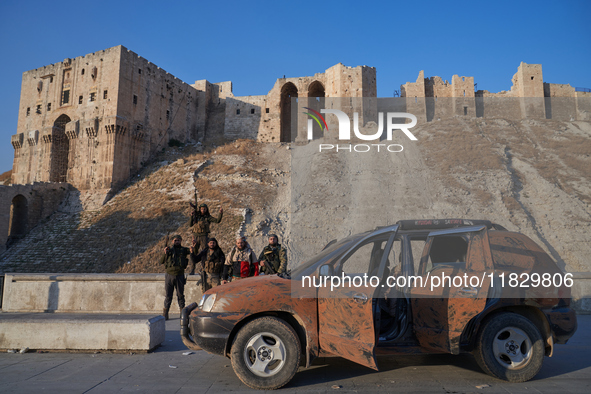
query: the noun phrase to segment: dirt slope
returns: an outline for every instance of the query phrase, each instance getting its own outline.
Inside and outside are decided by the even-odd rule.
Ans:
[[[0,257],[0,272],[163,272],[158,262],[167,235],[181,234],[187,247],[191,237],[189,226],[190,201],[194,202],[194,190],[198,190],[199,203],[208,203],[211,211],[216,217],[220,206],[224,208],[224,217],[221,223],[212,225],[212,235],[217,238],[224,250],[229,250],[244,219],[244,207],[250,207],[255,213],[267,202],[275,199],[274,170],[265,169],[265,161],[261,159],[256,150],[273,151],[271,146],[262,147],[252,141],[242,140],[218,147],[210,146],[204,153],[199,145],[168,149],[134,178],[112,199],[98,210],[71,213],[66,209],[53,215],[30,232],[27,237],[12,247]]]
[[[0,185],[9,185],[11,184],[11,180],[12,170],[10,170],[0,174]]]
[[[318,146],[295,147],[293,156],[292,187],[294,209],[290,227],[291,252],[296,260],[305,259],[332,239],[395,222],[400,219],[457,217],[492,220],[512,230],[524,232],[549,252],[560,265],[571,271],[588,271],[591,267],[588,257],[591,253],[591,125],[587,122],[561,122],[541,120],[508,121],[503,119],[475,119],[455,117],[426,124],[412,129],[419,141],[397,140],[405,147],[402,153],[351,153],[344,151],[337,153],[318,153]]]

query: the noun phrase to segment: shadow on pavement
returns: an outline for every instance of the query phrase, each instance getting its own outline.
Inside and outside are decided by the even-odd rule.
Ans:
[[[354,379],[361,382],[366,375],[370,379],[376,379],[372,375],[411,367],[405,375],[413,374],[413,367],[438,366],[443,366],[447,365],[475,373],[477,378],[485,382],[508,383],[485,374],[477,365],[472,355],[468,354],[455,355],[447,354],[426,355],[384,356],[378,357],[379,373],[370,369],[339,357],[323,358],[317,358],[309,369],[300,368],[291,382],[287,384],[284,388],[302,388],[315,385]],[[591,351],[591,332],[585,329],[591,325],[591,315],[579,316],[579,328],[577,332],[566,345],[555,345],[553,357],[546,357],[541,371],[532,381],[537,381],[571,373],[591,367],[591,358],[587,356]],[[172,315],[170,320],[166,322],[165,343],[154,352],[167,352],[190,351],[184,345],[180,337],[180,321],[178,316]],[[226,359],[226,365],[231,362]],[[221,361],[223,356],[218,356]]]
[[[165,340],[163,344],[154,350],[155,353],[166,352],[191,351],[183,344],[180,334],[180,319],[178,314],[171,314],[169,320],[165,322],[166,331],[165,334]]]
[[[591,315],[577,315],[578,325],[578,329],[566,345],[556,345],[554,348],[554,353],[552,357],[546,357],[540,373],[532,380],[538,380],[546,378],[554,377],[574,372],[591,367],[591,357],[588,356],[591,352],[591,330],[588,329],[591,327]]]
[[[553,357],[545,357],[543,366],[541,370],[532,382],[574,373],[591,367],[591,357],[587,356],[591,353],[591,330],[587,330],[591,323],[591,315],[578,315],[579,329],[566,345],[555,345]],[[286,388],[304,387],[316,384],[340,381],[347,379],[358,378],[378,372],[341,358],[336,357],[332,358],[317,358],[309,369],[301,368]],[[381,372],[387,372],[408,367],[449,365],[480,374],[483,381],[508,383],[485,374],[478,366],[471,354],[456,355],[444,354],[435,354],[436,355],[384,356],[378,357],[378,365]]]
[[[382,372],[387,372],[403,368],[417,366],[428,366],[451,365],[472,371],[484,374],[476,364],[473,357],[469,354],[457,355],[437,354],[435,355],[426,355],[394,356],[390,357],[382,356],[378,357],[379,372],[344,359],[338,357],[326,358],[319,358],[314,361],[312,366],[308,369],[300,369],[293,379],[286,387],[303,387],[320,383],[326,383],[359,377]]]

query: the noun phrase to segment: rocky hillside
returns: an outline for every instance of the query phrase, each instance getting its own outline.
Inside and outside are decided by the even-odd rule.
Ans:
[[[0,272],[163,272],[157,261],[164,247],[166,235],[182,234],[185,245],[189,245],[191,234],[189,227],[190,202],[194,202],[196,189],[199,203],[204,202],[208,204],[212,213],[217,217],[220,206],[224,208],[223,222],[212,226],[212,235],[216,237],[225,251],[233,245],[236,233],[244,231],[242,223],[275,199],[277,194],[276,181],[279,172],[268,167],[263,157],[272,156],[276,147],[259,145],[252,141],[242,140],[220,146],[213,146],[204,150],[199,145],[168,149],[133,179],[113,198],[98,210],[73,213],[58,212],[31,231],[27,237],[9,249],[0,259]]]
[[[10,170],[0,174],[0,185],[9,185],[11,184],[11,180],[12,170]]]
[[[460,218],[489,219],[513,230],[524,232],[550,253],[560,266],[570,271],[591,271],[591,124],[587,122],[561,122],[550,120],[515,120],[454,117],[417,126],[412,129],[419,141],[411,142],[403,136],[396,142],[405,146],[401,153],[318,152],[318,141],[305,145],[258,144],[252,141],[221,142],[203,149],[199,145],[168,149],[136,177],[110,201],[99,209],[71,214],[59,212],[33,230],[24,240],[12,247],[0,258],[0,272],[163,272],[157,264],[167,234],[181,233],[187,242],[190,235],[188,225],[189,204],[197,188],[200,201],[208,203],[212,212],[224,207],[224,221],[212,228],[224,251],[229,249],[237,232],[246,235],[257,253],[265,245],[267,233],[276,232],[288,249],[291,265],[296,264],[316,253],[330,240],[404,219],[423,218]]]

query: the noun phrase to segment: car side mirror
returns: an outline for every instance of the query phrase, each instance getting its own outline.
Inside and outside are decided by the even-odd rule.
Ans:
[[[324,277],[329,276],[333,276],[333,268],[331,265],[327,264],[320,266],[319,274],[322,278],[323,275]]]

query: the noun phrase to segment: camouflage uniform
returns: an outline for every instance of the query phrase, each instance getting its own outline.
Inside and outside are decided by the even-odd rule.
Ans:
[[[220,212],[219,216],[216,218],[211,215],[206,204],[200,204],[199,207],[194,210],[191,216],[190,226],[192,230],[196,242],[194,246],[196,254],[207,248],[207,241],[210,230],[210,223],[220,223],[223,216],[223,212]],[[205,214],[201,214],[200,208],[204,206],[207,210]]]
[[[243,279],[240,275],[240,269],[242,261],[246,261],[250,263],[250,271],[248,276],[253,276],[255,273],[255,267],[257,263],[255,254],[247,243],[246,246],[241,250],[235,246],[227,257],[225,262],[223,276],[223,280],[233,281]]]
[[[165,316],[167,317],[169,308],[171,306],[173,293],[176,288],[177,299],[180,309],[184,309],[185,305],[184,288],[185,282],[184,271],[188,264],[187,256],[190,254],[190,249],[179,245],[177,246],[170,247],[168,252],[164,254],[160,260],[160,264],[164,264],[166,269],[165,280],[165,293],[164,308]]]
[[[198,269],[202,274],[202,280],[205,280],[203,288],[203,292],[220,285],[220,279],[223,272],[224,264],[226,259],[224,254],[220,247],[219,247],[215,238],[210,238],[209,241],[215,241],[217,246],[213,249],[208,248],[203,250],[195,256],[195,260],[198,261]]]
[[[269,272],[268,268],[265,265],[261,266],[261,271],[267,274],[282,273],[286,272],[287,262],[287,255],[285,250],[279,243],[274,246],[268,244],[263,250],[259,256],[259,261],[266,260],[273,267],[275,272]]]

